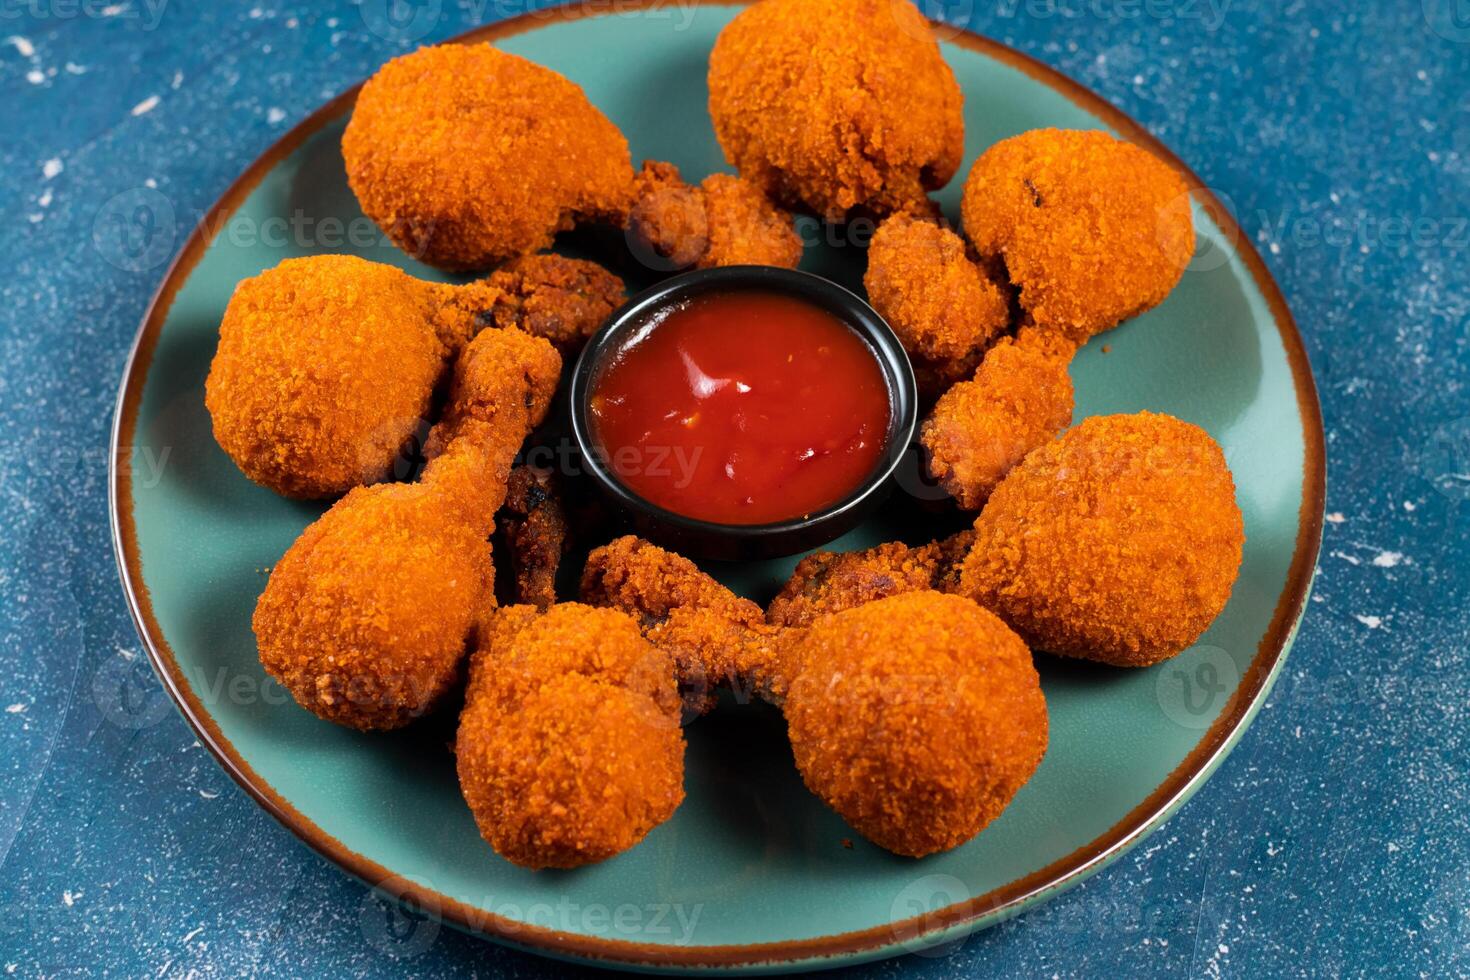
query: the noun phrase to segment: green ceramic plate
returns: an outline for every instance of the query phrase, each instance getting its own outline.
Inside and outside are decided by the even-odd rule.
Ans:
[[[967,846],[915,862],[871,847],[803,789],[774,709],[734,704],[690,726],[686,803],[629,854],[574,872],[526,872],[499,859],[481,842],[457,788],[442,722],[394,735],[362,735],[316,720],[266,680],[256,658],[249,620],[268,569],[321,508],[283,500],[247,481],[212,441],[202,391],[222,312],[237,281],[295,255],[346,250],[436,276],[385,245],[362,216],[346,184],[338,147],[352,92],[302,123],[242,176],[188,242],[148,314],[122,384],[114,445],[113,516],[123,583],[154,667],[192,725],[234,778],[280,821],[348,871],[461,927],[552,955],[647,968],[730,967],[797,969],[860,961],[953,939],[1031,905],[1095,872],[1159,824],[1202,783],[1250,721],[1282,663],[1306,599],[1321,532],[1324,442],[1314,387],[1299,337],[1276,287],[1234,223],[1205,190],[1196,190],[1201,255],[1165,304],[1090,344],[1074,363],[1079,415],[1152,409],[1202,424],[1227,450],[1248,532],[1242,573],[1228,607],[1196,648],[1152,670],[1109,670],[1038,657],[1052,720],[1050,748],[1038,772],[1001,817]],[[629,9],[598,4],[504,22],[477,34],[571,77],[627,133],[635,156],[673,160],[692,178],[723,167],[705,110],[705,62],[713,40],[737,9],[723,6]],[[945,28],[943,50],[965,90],[967,161],[1004,136],[1039,126],[1106,127],[1169,155],[1127,118],[1072,82],[990,41]],[[953,518],[925,518],[911,495],[898,493],[888,517],[839,543],[854,548],[898,535],[921,540],[954,526]],[[853,286],[861,280],[862,250],[809,223],[808,268]],[[752,597],[765,600],[795,560],[715,571]],[[952,216],[958,210],[959,180],[938,197]]]

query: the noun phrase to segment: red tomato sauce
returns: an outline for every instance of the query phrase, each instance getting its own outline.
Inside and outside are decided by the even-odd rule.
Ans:
[[[847,498],[875,471],[883,454],[893,408],[885,375],[873,349],[839,318],[807,301],[777,293],[735,291],[695,297],[645,324],[593,382],[590,401],[590,431],[609,469],[630,489],[648,501],[684,516],[729,525],[764,524],[803,517]]]

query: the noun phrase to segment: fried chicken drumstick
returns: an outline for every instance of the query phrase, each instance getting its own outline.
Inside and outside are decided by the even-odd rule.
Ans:
[[[482,329],[516,327],[550,340],[565,352],[574,351],[623,300],[623,282],[594,263],[551,255],[528,256],[514,261],[483,280],[459,286],[418,280],[395,268],[342,254],[288,260],[239,284],[223,317],[218,347],[206,383],[206,401],[217,442],[250,479],[283,495],[304,498],[331,497],[390,476],[400,453],[429,414],[432,396],[455,356]]]
[[[959,167],[963,151],[962,94],[951,70],[942,58],[928,22],[908,0],[763,0],[741,11],[719,34],[709,60],[709,111],[726,160],[779,203],[840,223],[856,212],[930,214],[933,209],[925,194],[947,183]]]
[[[529,868],[570,868],[606,859],[636,845],[654,827],[668,819],[683,799],[684,738],[679,724],[680,704],[670,659],[641,636],[633,619],[616,611],[566,602],[541,613],[528,606],[507,607],[492,617],[471,660],[469,683],[454,748],[461,788],[485,840],[505,859]]]
[[[588,101],[581,88],[556,72],[483,43],[429,46],[388,61],[362,88],[341,143],[349,182],[364,212],[405,252],[433,266],[456,271],[484,270],[514,257],[550,248],[554,235],[585,221],[620,224],[628,211],[633,169],[626,140],[614,124]]]
[[[787,608],[797,628],[764,627],[754,604],[734,596],[686,559],[636,538],[621,538],[590,555],[582,593],[587,601],[623,610],[642,623],[645,637],[674,656],[683,677],[717,678],[761,694],[784,710],[798,766],[808,787],[870,840],[898,854],[917,856],[951,848],[974,836],[999,813],[1034,771],[1045,749],[1047,726],[1044,700],[1028,649],[1002,622],[967,599],[932,592],[929,584],[943,579],[969,539],[962,535],[903,555],[888,547],[869,561],[909,569],[911,590],[871,602],[852,590],[834,591],[822,610]]]
[[[484,331],[468,346],[456,365],[449,410],[431,433],[427,449],[430,460],[420,482],[356,488],[307,528],[276,565],[254,611],[253,624],[262,665],[306,708],[324,719],[363,730],[400,728],[431,709],[456,680],[474,624],[494,606],[493,569],[488,541],[512,463],[527,433],[543,418],[559,378],[560,358],[550,343],[517,330]]]
[[[742,178],[724,174],[711,174],[695,187],[685,183],[674,165],[648,160],[637,176],[628,229],[631,239],[646,261],[673,269],[706,268],[735,265],[764,265],[795,268],[802,258],[803,246],[793,227],[793,215],[772,203],[758,186]]]

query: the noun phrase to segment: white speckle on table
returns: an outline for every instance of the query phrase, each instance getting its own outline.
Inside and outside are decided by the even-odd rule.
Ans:
[[[1360,565],[1360,560],[1354,556],[1341,551],[1332,551],[1329,556],[1346,561],[1354,565]]]
[[[1369,629],[1379,629],[1382,625],[1383,621],[1380,616],[1374,615],[1354,614],[1354,618]]]
[[[199,794],[203,799],[210,800],[218,798],[219,794],[217,791],[205,790],[198,790]]]
[[[1413,502],[1407,500],[1403,502],[1403,506],[1406,512],[1415,512],[1417,505]]]
[[[1373,558],[1372,563],[1375,567],[1392,568],[1405,561],[1405,557],[1401,552],[1387,551],[1382,551]]]
[[[201,926],[196,928],[184,936],[181,943],[187,944],[204,931],[204,927]]]
[[[49,207],[53,200],[53,190],[47,187],[39,197],[37,202],[40,207],[44,208]]]
[[[7,713],[14,714],[19,714],[25,712],[27,707],[26,703],[15,703],[10,705],[5,709]]]
[[[1340,512],[1333,512],[1326,515],[1325,519],[1328,523],[1336,525],[1344,523],[1346,519],[1344,515]]]
[[[35,49],[33,44],[25,36],[13,35],[6,38],[4,42],[14,46],[19,54],[23,57],[30,58],[35,55]]]
[[[52,179],[61,173],[65,167],[60,158],[51,158],[43,163],[42,171],[44,178],[48,180]]]
[[[284,120],[286,115],[284,111],[277,107],[271,107],[267,113],[267,121],[272,124],[277,124]]]
[[[67,62],[63,68],[68,74],[75,75],[82,75],[86,73],[88,69],[84,66],[71,62]]]
[[[184,75],[182,71],[175,71],[171,81],[171,88],[175,90],[179,89],[184,79]]]
[[[77,900],[82,897],[83,892],[79,890],[74,892],[71,890],[64,890],[62,897],[63,903],[68,907],[72,907]]]
[[[112,4],[102,9],[101,14],[105,17],[111,17],[119,15],[128,9],[128,5],[124,3],[120,4]]]
[[[135,117],[143,115],[153,110],[160,103],[160,96],[154,95],[147,98],[133,107],[130,111],[131,115]]]
[[[38,69],[32,69],[26,74],[27,81],[34,85],[39,85],[44,83],[46,77],[44,73]]]
[[[1387,853],[1395,853],[1400,850],[1399,846],[1391,841],[1387,843]]]

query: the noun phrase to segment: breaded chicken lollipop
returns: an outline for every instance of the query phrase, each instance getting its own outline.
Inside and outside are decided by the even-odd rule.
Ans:
[[[807,786],[867,839],[898,854],[919,858],[967,842],[998,816],[1038,767],[1049,739],[1047,711],[1038,676],[1026,645],[995,616],[965,598],[921,591],[886,598],[818,619],[793,645],[784,663],[788,675],[782,704],[797,765]]]
[[[250,479],[288,497],[329,497],[389,477],[400,453],[429,413],[432,396],[456,354],[483,328],[518,327],[547,338],[569,353],[597,328],[623,299],[623,282],[594,263],[551,255],[524,256],[481,281],[459,286],[417,280],[397,268],[341,254],[288,260],[237,285],[221,323],[219,343],[206,383],[205,399],[217,442]]]
[[[966,181],[962,201],[963,231],[981,256],[1001,262],[1019,295],[1019,305],[1035,326],[1064,335],[1079,343],[1159,304],[1177,284],[1191,258],[1195,240],[1187,185],[1177,170],[1140,147],[1102,132],[1044,129],[1023,133],[990,146],[976,161]]]
[[[669,269],[708,268],[735,265],[764,265],[795,269],[801,259],[804,247],[793,227],[793,215],[773,204],[757,186],[745,179],[726,174],[712,174],[696,186],[686,184],[673,164],[647,160],[636,178],[635,197],[627,227],[635,253],[648,264]]]
[[[1025,330],[1017,340],[1003,339],[988,351],[973,378],[953,385],[940,397],[919,431],[929,473],[964,510],[979,510],[996,486],[1029,452],[1051,440],[1071,423],[1074,404],[1073,388],[1068,371],[1070,355],[1050,349]]]
[[[363,730],[400,728],[430,710],[455,682],[475,623],[495,605],[493,571],[488,540],[513,461],[526,435],[544,416],[560,375],[560,358],[548,342],[516,330],[482,332],[458,360],[447,414],[431,433],[427,449],[431,459],[420,482],[356,488],[308,527],[277,563],[256,606],[252,623],[262,665],[306,708],[324,719]]]
[[[879,224],[868,249],[864,285],[870,303],[895,331],[913,364],[921,395],[935,398],[956,382],[972,377],[989,345],[1009,327],[1010,287],[993,279],[985,267],[970,254],[961,236],[932,222],[895,214]]]
[[[696,713],[712,709],[716,692],[721,685],[732,685],[745,692],[764,683],[777,653],[773,647],[775,630],[767,626],[760,606],[731,592],[688,559],[633,536],[623,536],[589,553],[580,588],[584,603],[617,609],[634,617],[649,640],[671,655],[687,706]]]
[[[780,203],[838,223],[857,210],[883,215],[894,212],[933,213],[926,193],[946,184],[958,168],[963,150],[962,94],[952,72],[942,58],[928,22],[908,0],[762,0],[742,11],[722,30],[711,53],[709,65],[709,112],[726,160]]]
[[[996,488],[976,522],[975,546],[961,568],[961,591],[1001,617],[1035,649],[1122,666],[1146,666],[1175,655],[1193,644],[1226,605],[1241,564],[1244,532],[1233,481],[1220,447],[1200,428],[1170,416],[1146,413],[1091,417],[1055,441],[1031,453]]]
[[[455,745],[459,781],[483,837],[505,859],[529,868],[570,868],[607,859],[637,844],[654,827],[668,819],[683,799],[684,740],[679,724],[679,702],[671,661],[641,636],[634,621],[619,612],[565,602],[542,613],[525,606],[510,607],[493,616],[471,661],[470,678]]]
[[[400,248],[424,262],[449,270],[483,270],[511,258],[549,248],[554,235],[584,221],[620,223],[628,208],[633,168],[625,138],[574,83],[553,71],[483,43],[430,46],[389,61],[363,86],[342,142],[349,183],[362,208]]]
[[[798,766],[808,787],[866,837],[899,855],[920,856],[963,844],[996,817],[1035,770],[1047,743],[1047,715],[1038,677],[1024,643],[996,617],[965,598],[932,592],[923,582],[952,587],[952,568],[969,542],[966,534],[918,550],[889,545],[853,558],[865,567],[904,568],[904,576],[887,598],[873,599],[870,589],[835,586],[815,601],[827,609],[787,605],[791,626],[762,627],[743,604],[684,558],[634,538],[620,539],[591,557],[583,595],[642,618],[644,636],[707,673],[741,684],[783,708]],[[844,577],[854,564],[838,562]],[[813,592],[825,589],[827,580],[814,583]]]
[[[823,615],[844,611],[880,599],[916,591],[953,592],[957,589],[960,565],[973,545],[974,530],[967,530],[918,547],[894,541],[853,553],[816,552],[802,559],[778,595],[767,606],[767,619],[773,626],[806,627]]]

